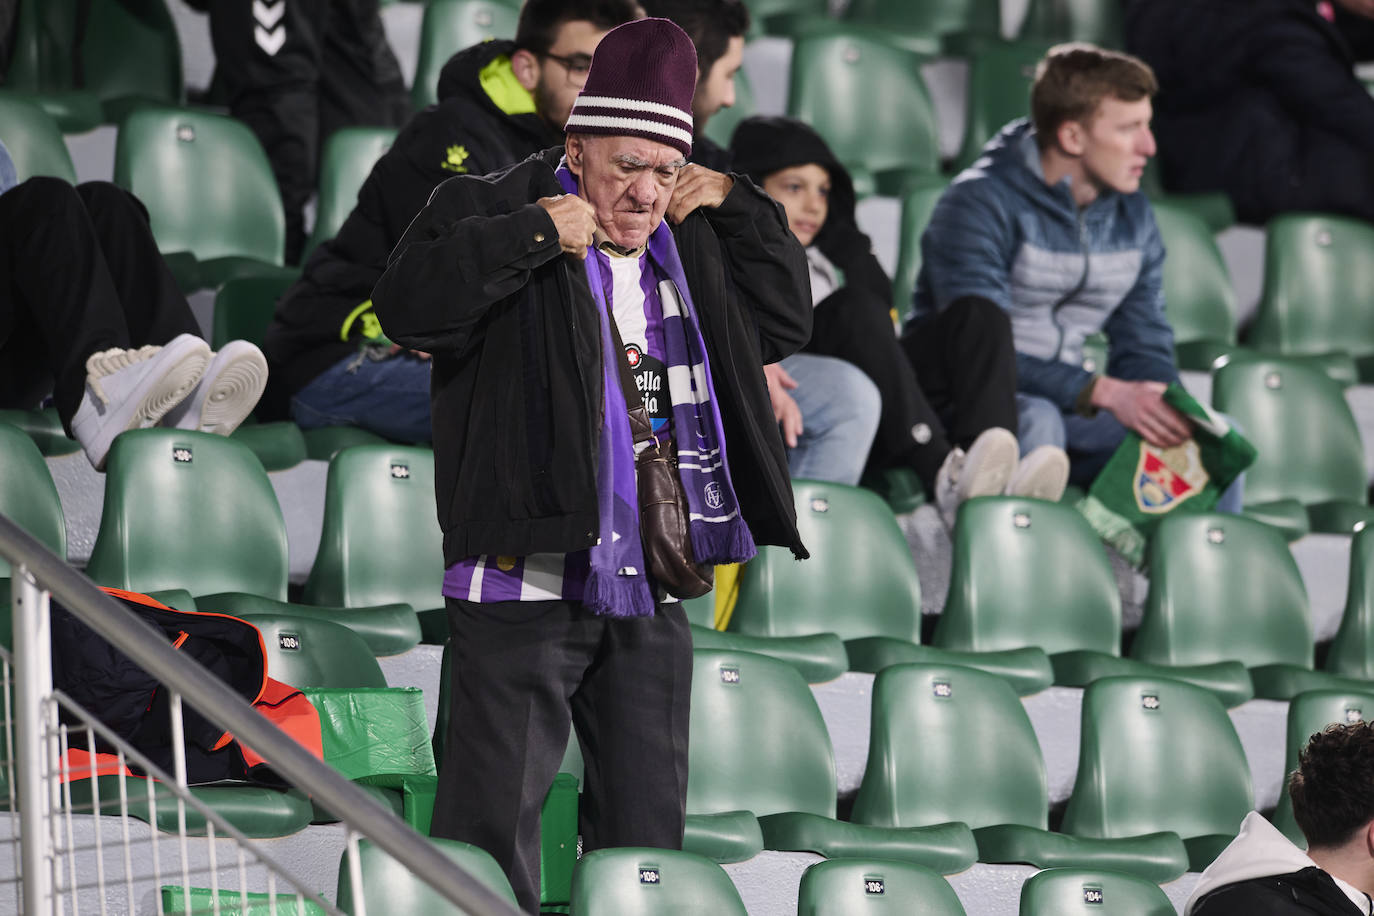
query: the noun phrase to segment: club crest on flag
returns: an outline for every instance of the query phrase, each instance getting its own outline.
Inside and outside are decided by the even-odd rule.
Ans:
[[[1140,445],[1140,457],[1134,478],[1134,495],[1138,509],[1144,513],[1161,514],[1172,510],[1184,501],[1202,491],[1209,479],[1196,441],[1190,438],[1181,445],[1166,449],[1157,448],[1142,441]]]

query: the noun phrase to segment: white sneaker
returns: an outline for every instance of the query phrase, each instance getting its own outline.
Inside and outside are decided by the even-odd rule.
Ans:
[[[245,419],[257,404],[265,387],[268,371],[264,356],[257,346],[245,340],[233,340],[214,353],[195,391],[163,416],[162,425],[228,436]]]
[[[87,386],[72,423],[72,432],[97,470],[102,470],[112,441],[120,433],[131,428],[154,425],[197,386],[210,359],[210,348],[201,338],[184,333],[161,347],[150,345],[134,350],[115,348],[92,354],[87,360]]]
[[[959,448],[952,449],[938,472],[936,480],[936,505],[947,528],[953,529],[959,505],[970,497],[1002,494],[1018,465],[1019,447],[1015,436],[1009,430],[994,427],[986,430],[971,444],[967,452]]]
[[[1068,458],[1063,449],[1050,445],[1043,445],[1034,449],[1021,459],[1006,488],[1007,495],[1057,501],[1061,498],[1067,485],[1070,467]]]

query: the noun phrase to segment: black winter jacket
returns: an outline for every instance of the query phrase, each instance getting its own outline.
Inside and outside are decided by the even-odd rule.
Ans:
[[[513,42],[500,40],[481,43],[456,54],[441,71],[437,89],[439,102],[414,115],[374,167],[359,192],[358,202],[334,238],[322,244],[307,260],[301,277],[279,301],[263,347],[271,372],[262,412],[266,416],[285,416],[290,396],[338,361],[356,350],[367,323],[356,315],[344,334],[340,334],[352,314],[367,300],[386,267],[388,256],[437,185],[456,174],[480,175],[503,168],[562,141],[562,136],[535,113],[508,114],[490,97],[479,79],[483,69],[516,50]]]
[[[1337,886],[1327,873],[1316,867],[1309,867],[1293,873],[1254,878],[1221,887],[1199,900],[1192,910],[1192,916],[1299,916],[1303,914],[1320,914],[1324,916],[1356,916],[1363,913]]]
[[[1231,197],[1241,220],[1262,221],[1282,206],[1282,183],[1297,181],[1307,146],[1332,134],[1374,158],[1374,101],[1354,75],[1351,52],[1339,32],[1316,12],[1312,0],[1133,0],[1126,17],[1126,48],[1152,65],[1162,86],[1154,104],[1154,121],[1164,182],[1169,189],[1186,192],[1224,189]]]
[[[562,193],[554,172],[563,150],[555,147],[494,175],[456,178],[442,184],[403,236],[373,294],[378,316],[391,340],[433,354],[431,410],[433,420],[437,501],[447,566],[470,555],[566,552],[589,547],[598,539],[596,464],[603,394],[598,316],[580,261],[562,256],[553,221],[534,201]],[[786,461],[761,367],[796,351],[810,335],[811,312],[806,258],[778,206],[746,179],[739,177],[720,208],[695,211],[673,232],[704,337],[723,423],[734,487],[756,542],[788,546],[798,558],[807,556],[798,536]]]

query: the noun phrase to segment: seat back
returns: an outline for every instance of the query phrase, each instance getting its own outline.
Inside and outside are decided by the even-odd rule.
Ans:
[[[422,882],[404,865],[366,838],[358,842],[365,908],[370,913],[404,913],[408,916],[464,916],[464,910],[449,902]],[[491,854],[476,846],[458,841],[434,837],[430,839],[458,868],[494,891],[514,906],[517,901],[506,876]],[[351,878],[352,859],[346,850],[340,863],[336,900],[339,909],[352,914],[356,909]]]
[[[1272,818],[1273,824],[1298,846],[1305,849],[1306,841],[1294,818],[1291,797],[1288,790],[1288,778],[1298,767],[1300,753],[1313,736],[1333,724],[1353,724],[1374,719],[1374,691],[1367,692],[1336,690],[1314,690],[1299,694],[1290,701],[1287,714],[1284,778],[1279,800]]]
[[[918,913],[922,916],[964,916],[965,911],[953,889],[943,876],[929,868],[912,862],[839,858],[823,861],[809,867],[802,875],[798,892],[797,916],[869,916],[876,913]]]
[[[832,631],[845,638],[883,635],[920,642],[921,587],[912,553],[886,502],[870,491],[844,485],[798,480],[793,482],[799,533],[813,557],[799,565],[785,548],[763,547],[741,572],[739,596],[728,628],[752,635],[804,635]]]
[[[62,134],[55,121],[41,107],[22,95],[9,92],[0,92],[0,139],[14,162],[18,180],[22,181],[35,176],[45,176],[59,178],[72,184],[76,184],[76,173]]]
[[[392,127],[349,126],[335,131],[325,141],[321,161],[316,221],[306,242],[305,257],[321,243],[334,237],[357,203],[359,191],[377,161],[391,146],[398,131]]]
[[[437,102],[437,80],[444,65],[454,53],[477,43],[495,38],[510,39],[515,37],[520,5],[499,0],[432,0],[425,7],[421,28],[417,68],[412,88],[412,100],[416,110]]]
[[[997,36],[1001,28],[1001,10],[997,0],[930,0],[916,4],[908,0],[854,0],[846,8],[846,19],[873,25],[905,35],[921,35],[940,36],[956,33],[970,33],[992,37]]]
[[[73,50],[76,46],[76,0],[20,0],[14,24],[10,61],[5,74],[5,84],[11,88],[37,92],[69,89],[74,86],[75,76]]]
[[[939,646],[958,650],[988,651],[1037,646],[1049,653],[1086,649],[1116,655],[1120,652],[1121,602],[1115,576],[1099,538],[1080,513],[1068,506],[1030,499],[1007,497],[986,497],[969,500],[961,506],[954,542],[949,592],[932,641]]]
[[[747,912],[732,881],[721,866],[702,856],[683,851],[637,847],[596,850],[585,855],[578,861],[573,874],[571,912],[584,916],[657,916],[674,913],[709,913],[721,916],[747,916]]]
[[[806,812],[834,818],[836,811],[836,774],[832,745],[815,698],[802,676],[789,664],[747,651],[695,650],[691,705],[687,813],[708,814],[747,809],[758,816],[783,812]]]
[[[288,571],[286,526],[274,490],[260,462],[244,444],[221,436],[169,428],[126,431],[114,440],[107,459],[103,514],[86,572],[98,583],[142,592],[183,587],[196,596],[236,590],[285,601]]]
[[[898,261],[893,280],[894,309],[904,320],[912,311],[914,293],[922,262],[921,239],[929,223],[936,205],[948,186],[948,180],[937,175],[911,180],[902,196]]]
[[[222,257],[244,257],[281,266],[285,233],[283,207],[273,173],[260,143],[245,123],[226,116],[188,109],[145,107],[132,111],[121,124],[116,142],[114,180],[138,196],[148,209],[155,238],[162,252],[188,251],[201,261]]]
[[[857,822],[886,826],[913,827],[960,821],[973,829],[1000,824],[1018,824],[1047,829],[1048,793],[1046,770],[1037,737],[1023,705],[1006,680],[986,672],[955,665],[904,664],[887,667],[878,673],[873,685],[872,724],[867,763],[851,819]]]
[[[277,300],[295,281],[287,275],[233,277],[226,280],[215,294],[211,346],[217,350],[233,339],[243,339],[262,346],[267,329],[273,317]]]
[[[880,33],[852,26],[836,26],[802,35],[794,42],[787,113],[812,125],[824,137],[838,159],[851,171],[858,194],[871,193],[884,173],[934,173],[939,171],[938,133],[933,105],[913,54],[883,39]],[[874,111],[902,112],[902,117],[874,118]]]
[[[1106,48],[1121,48],[1123,44],[1123,22],[1120,0],[1029,0],[1019,34],[1019,38],[1054,43],[1073,40],[1089,42]]]
[[[1070,867],[1045,869],[1023,882],[1020,897],[1019,916],[1096,916],[1101,913],[1119,914],[1123,916],[1174,916],[1176,910],[1164,891],[1150,880],[1134,875],[1108,870]]]
[[[1235,659],[1248,667],[1273,664],[1288,664],[1311,668],[1313,661],[1313,639],[1308,599],[1300,572],[1281,531],[1262,522],[1239,515],[1169,513],[1158,526],[1151,545],[1149,563],[1149,588],[1142,622],[1132,645],[1131,656],[1158,665],[1198,665]]]
[[[1174,330],[1175,344],[1207,339],[1235,344],[1237,338],[1236,321],[1237,307],[1234,289],[1222,254],[1208,225],[1191,210],[1169,201],[1154,201],[1153,208],[1158,227],[1168,254],[1164,266],[1164,289],[1167,319]]]
[[[275,679],[298,688],[352,688],[389,686],[376,658],[363,638],[344,625],[320,618],[277,613],[245,613],[240,616],[259,628],[266,652],[268,675]]]
[[[443,606],[442,586],[444,571],[442,536],[436,517],[433,452],[428,448],[387,445],[363,445],[343,449],[331,459],[326,484],[321,544],[303,594],[308,603],[350,607],[405,601],[418,611]]]
[[[1073,791],[1066,808],[1062,828],[1065,833],[1089,837],[1124,837],[1171,830],[1186,840],[1197,836],[1235,833],[1246,814],[1254,808],[1249,762],[1231,721],[1218,699],[1205,689],[1167,678],[1108,677],[1092,682],[1083,693],[1079,763]]]
[[[101,101],[106,120],[117,120],[138,104],[179,105],[183,99],[183,71],[180,44],[174,21],[165,0],[119,0],[91,4],[79,50],[84,85],[92,90]]]
[[[1290,498],[1307,505],[1338,499],[1363,504],[1367,501],[1364,451],[1356,421],[1339,385],[1319,369],[1279,359],[1234,358],[1214,373],[1212,400],[1216,409],[1234,418],[1259,455],[1246,473],[1245,502],[1254,504]]]
[[[1326,669],[1336,674],[1374,681],[1374,529],[1364,528],[1352,537],[1346,603],[1340,624],[1326,657]]]
[[[1344,350],[1357,358],[1374,355],[1374,317],[1367,305],[1374,300],[1374,226],[1357,218],[1315,213],[1290,213],[1277,215],[1266,227],[1264,287],[1249,339],[1255,346],[1284,353],[1307,354]]]
[[[66,559],[66,539],[65,520],[59,496],[41,451],[25,432],[7,423],[0,422],[0,500],[0,514],[12,521],[61,558]],[[11,566],[7,560],[0,556],[0,579],[11,576]]]
[[[1030,92],[1036,66],[1046,50],[1044,42],[988,42],[977,47],[970,59],[965,128],[961,148],[955,160],[956,168],[966,168],[975,162],[986,143],[1011,121],[1028,116]]]

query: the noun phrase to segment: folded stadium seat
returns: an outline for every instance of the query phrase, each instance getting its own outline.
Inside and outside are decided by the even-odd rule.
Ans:
[[[77,180],[75,170],[60,129],[52,117],[30,97],[13,91],[0,91],[0,139],[14,162],[18,180],[23,181],[35,176],[57,177],[74,185]]]
[[[736,73],[734,79],[735,102],[729,107],[724,107],[711,117],[704,131],[705,136],[719,145],[728,148],[736,126],[743,120],[758,113],[753,90],[746,71],[742,67]],[[756,22],[753,12],[753,5],[751,5],[751,24]]]
[[[1374,293],[1374,226],[1352,217],[1315,213],[1289,213],[1276,216],[1267,224],[1264,285],[1258,309],[1246,341],[1257,349],[1283,354],[1315,357],[1342,352],[1354,357],[1360,381],[1374,382],[1374,322],[1366,305]]]
[[[675,913],[709,913],[715,916],[747,916],[747,912],[731,879],[719,865],[705,858],[688,852],[641,847],[625,847],[592,851],[580,859],[574,872],[571,910],[572,916],[658,916]]]
[[[722,631],[693,624],[691,628],[693,648],[747,651],[770,656],[794,666],[808,683],[820,683],[832,680],[848,670],[848,658],[844,642],[834,632],[795,636],[752,636],[740,633]]]
[[[1040,868],[1067,865],[1122,870],[1159,882],[1175,879],[1187,869],[1187,853],[1178,835],[1156,829],[1112,839],[1078,837],[1049,831],[1047,775],[1040,746],[1024,706],[1004,681],[986,673],[951,665],[900,665],[882,670],[874,681],[871,736],[864,778],[855,800],[852,817],[857,822],[887,826],[917,826],[960,821],[974,831],[980,861],[990,863],[1026,863]]]
[[[59,557],[66,559],[66,534],[65,519],[59,495],[41,451],[27,433],[6,422],[0,421],[0,500],[0,513],[15,523]],[[12,576],[9,561],[0,556],[0,579]],[[2,638],[9,645],[9,633],[7,628]]]
[[[360,445],[387,445],[387,440],[379,435],[363,428],[354,426],[340,426],[336,427],[322,427],[304,431],[308,459],[329,461],[344,448]]]
[[[287,603],[287,545],[284,518],[265,470],[245,444],[224,437],[170,428],[132,430],[117,437],[107,460],[103,514],[86,573],[98,583],[142,592],[182,587],[194,594],[199,608],[239,615],[256,611],[324,617],[346,625],[364,638],[377,655],[402,652],[419,642],[419,624],[409,605],[394,604],[365,608],[329,608]]]
[[[326,916],[326,910],[308,899],[304,899],[304,907],[299,906],[303,898],[291,893],[252,893],[242,894],[237,890],[219,890],[197,887],[185,888],[179,885],[165,885],[160,888],[160,912],[167,914],[199,914],[214,913],[218,916],[251,916],[273,912],[270,908],[275,895],[275,912],[283,916]]]
[[[375,127],[352,126],[338,129],[325,140],[321,157],[319,184],[315,223],[305,245],[302,264],[319,244],[333,238],[357,203],[358,192],[376,162],[390,147],[397,133],[395,127]]]
[[[798,892],[797,916],[868,916],[876,912],[916,912],[925,916],[965,916],[965,911],[952,887],[939,873],[918,864],[876,859],[833,859],[811,865],[802,875]]]
[[[34,101],[55,120],[63,132],[76,133],[91,130],[102,121],[101,103],[94,92],[74,88],[75,64],[73,53],[76,43],[77,0],[20,0],[14,25],[9,63],[5,75],[5,87],[30,94]]]
[[[429,448],[388,445],[359,445],[341,450],[331,459],[325,486],[325,502],[320,545],[303,592],[303,601],[314,604],[347,607],[405,603],[418,613],[425,642],[441,644],[449,637],[442,592],[444,575],[443,538],[435,510],[434,455]]]
[[[962,503],[955,528],[949,593],[933,638],[935,646],[968,652],[1005,651],[1034,646],[1049,654],[1057,684],[1080,687],[1097,678],[1117,674],[1156,674],[1181,678],[1213,691],[1230,707],[1252,697],[1250,677],[1240,662],[1171,667],[1166,673],[1141,661],[1120,657],[1121,601],[1116,579],[1100,539],[1080,513],[1066,505],[1013,497],[981,497]]]
[[[756,636],[796,636],[833,632],[845,640],[850,671],[874,672],[891,663],[932,661],[971,665],[1008,678],[1022,695],[1048,687],[1054,678],[1048,657],[1038,648],[1018,648],[1003,652],[954,652],[920,644],[921,588],[912,551],[886,503],[869,491],[837,484],[798,480],[793,482],[800,535],[813,557],[798,565],[785,548],[765,546],[742,570],[739,597],[728,630]]]
[[[950,182],[942,176],[930,175],[912,179],[902,194],[901,222],[898,261],[893,278],[894,309],[904,323],[913,309],[913,296],[922,261],[921,238],[929,222],[934,209]]]
[[[1068,41],[1084,41],[1104,47],[1120,49],[1124,47],[1122,13],[1119,0],[1029,0],[1018,37],[1050,44]]]
[[[1272,823],[1300,848],[1306,848],[1306,841],[1294,818],[1287,776],[1297,769],[1299,754],[1313,735],[1333,724],[1352,724],[1370,720],[1374,715],[1374,684],[1369,684],[1362,690],[1314,690],[1299,694],[1290,701],[1287,714],[1286,747],[1284,770],[1285,777],[1277,806],[1271,818]]]
[[[957,171],[967,168],[977,160],[984,145],[1012,120],[1028,117],[1030,89],[1037,64],[1049,47],[1044,41],[986,42],[974,52],[969,62],[965,128],[960,150],[953,162]]]
[[[28,410],[12,409],[0,409],[0,423],[5,423],[24,431],[34,442],[45,457],[58,457],[80,451],[80,444],[67,436],[55,407]]]
[[[1352,538],[1346,603],[1340,624],[1326,654],[1325,669],[1333,674],[1374,682],[1374,529],[1364,528]]]
[[[1258,458],[1245,474],[1245,513],[1293,531],[1306,523],[1313,532],[1348,534],[1374,519],[1374,511],[1369,507],[1363,447],[1356,422],[1339,384],[1317,369],[1280,358],[1263,358],[1237,355],[1214,372],[1212,406],[1233,418],[1258,450]]]
[[[1149,554],[1149,587],[1142,621],[1132,644],[1131,658],[1159,666],[1188,665],[1239,662],[1248,668],[1256,697],[1285,701],[1303,690],[1326,686],[1357,687],[1359,682],[1312,670],[1314,647],[1308,599],[1301,575],[1280,531],[1262,522],[1233,514],[1168,514],[1155,531]]]
[[[153,234],[182,289],[215,288],[231,277],[252,274],[294,274],[296,270],[283,267],[284,215],[275,179],[260,143],[246,124],[225,115],[167,107],[137,107],[122,120],[116,141],[114,181],[137,195],[149,210]]]
[[[1229,273],[1211,230],[1200,217],[1175,203],[1157,200],[1152,209],[1168,255],[1164,264],[1164,292],[1167,318],[1174,330],[1174,349],[1180,369],[1209,371],[1216,359],[1237,349],[1237,304]]]
[[[858,197],[876,193],[896,195],[912,176],[937,173],[940,167],[936,118],[931,98],[919,70],[919,57],[896,44],[891,33],[876,26],[829,24],[802,32],[795,40],[791,62],[787,113],[815,127],[851,174]],[[875,111],[902,112],[902,117],[874,118]]]
[[[368,913],[392,913],[410,916],[463,916],[464,911],[428,887],[407,868],[370,840],[362,839],[358,843],[363,902]],[[503,870],[491,855],[477,846],[453,840],[431,838],[432,842],[465,873],[490,888],[515,907],[517,901]],[[355,895],[352,879],[353,862],[346,851],[340,861],[336,901],[340,911],[351,914],[356,912]]]
[[[411,92],[413,104],[416,110],[437,102],[437,83],[441,69],[454,53],[482,41],[494,38],[511,39],[515,36],[520,4],[501,0],[431,0],[426,5],[421,26],[417,68]]]
[[[801,29],[813,26],[818,20],[824,22],[829,16],[829,4],[824,0],[754,0],[748,4],[750,19],[750,29],[747,37],[750,41],[764,35],[791,36]],[[717,140],[726,146],[728,135],[724,140]],[[711,136],[712,130],[708,127],[707,134]],[[723,112],[715,116],[720,118]]]
[[[998,0],[931,0],[921,3],[913,3],[908,0],[854,0],[846,7],[845,18],[853,22],[870,25],[891,33],[904,45],[923,55],[969,56],[971,49],[1000,39],[1001,12]]]
[[[130,111],[142,105],[180,105],[183,101],[183,73],[181,49],[175,24],[165,0],[120,0],[116,2],[90,4],[80,46],[76,49],[84,82],[100,101],[103,122],[118,123]]]
[[[762,848],[787,851],[808,851],[829,857],[865,856],[913,861],[947,873],[963,870],[974,861],[977,849],[967,826],[954,823],[914,826],[873,826],[836,820],[837,798],[836,770],[831,742],[814,695],[796,670],[781,661],[746,652],[695,650],[692,688],[685,848],[724,862],[743,861]]]
[[[1255,807],[1248,760],[1228,714],[1212,692],[1167,678],[1108,677],[1091,683],[1083,693],[1079,762],[1073,790],[1060,829],[1079,837],[1121,837],[1168,830],[1181,836],[1188,851],[1189,871],[1202,871],[1234,837],[1244,817]]]
[[[1019,916],[1096,916],[1101,913],[1111,913],[1117,916],[1175,916],[1177,910],[1162,889],[1152,882],[1124,872],[1075,868],[1055,868],[1041,871],[1024,882],[1021,889]]]

